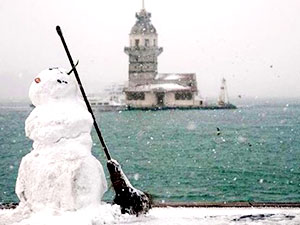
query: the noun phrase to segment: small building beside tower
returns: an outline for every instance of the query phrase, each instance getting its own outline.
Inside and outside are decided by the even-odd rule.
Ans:
[[[157,69],[158,65],[158,56],[163,52],[163,48],[158,46],[158,34],[150,19],[152,14],[148,12],[143,7],[139,13],[136,13],[136,22],[132,28],[129,37],[129,47],[125,47],[124,51],[129,57],[129,71],[128,86],[124,90],[126,97],[126,103],[129,108],[166,108],[189,107],[197,107],[202,106],[203,101],[195,99],[198,93],[196,77],[196,73],[158,73]]]

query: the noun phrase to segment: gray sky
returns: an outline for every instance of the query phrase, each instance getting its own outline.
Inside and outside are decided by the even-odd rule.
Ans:
[[[159,56],[159,72],[197,72],[198,85],[202,96],[207,97],[217,97],[222,76],[226,78],[230,97],[235,97],[240,94],[249,97],[300,97],[300,0],[295,0],[145,0],[146,10],[152,13],[152,21],[158,32],[159,36],[158,45],[164,48],[164,52]],[[78,70],[85,86],[86,91],[90,93],[100,90],[103,86],[112,82],[121,82],[127,80],[128,70],[128,57],[123,51],[124,47],[128,45],[128,35],[135,22],[135,12],[140,11],[142,4],[140,0],[0,0],[0,26],[1,30],[0,41],[0,99],[15,98],[27,98],[29,86],[34,76],[42,70],[52,66],[70,67],[61,43],[55,29],[55,25],[60,25],[62,29],[74,59],[80,59]]]

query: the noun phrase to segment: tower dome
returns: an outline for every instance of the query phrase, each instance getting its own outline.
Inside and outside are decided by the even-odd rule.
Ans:
[[[135,24],[132,28],[130,33],[131,35],[138,34],[156,34],[156,30],[154,26],[152,24],[150,19],[151,17],[151,13],[149,13],[144,9],[143,9],[138,13],[136,13],[136,16],[137,20]]]

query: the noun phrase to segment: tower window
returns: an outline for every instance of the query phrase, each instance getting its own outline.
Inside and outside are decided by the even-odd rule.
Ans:
[[[145,100],[145,93],[143,92],[134,92],[130,93],[127,93],[127,100]]]
[[[135,39],[135,46],[138,47],[139,45],[139,39]]]
[[[145,46],[148,47],[150,42],[149,43],[149,39],[145,39]]]
[[[192,98],[192,93],[188,92],[179,92],[175,93],[175,99],[178,100],[191,100]]]
[[[153,39],[153,45],[156,46],[156,39]]]

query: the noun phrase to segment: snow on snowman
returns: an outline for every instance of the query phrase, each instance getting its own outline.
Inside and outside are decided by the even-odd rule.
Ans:
[[[107,188],[107,185],[102,165],[91,153],[92,141],[90,133],[93,125],[93,120],[79,94],[78,87],[76,82],[73,76],[69,76],[65,70],[60,68],[49,68],[36,76],[30,87],[29,96],[35,108],[26,120],[25,125],[26,136],[33,140],[33,150],[23,158],[20,165],[16,186],[16,193],[20,200],[20,205],[24,205],[34,212],[44,209],[45,207],[55,209],[68,211],[77,210],[88,206],[100,204],[103,195]]]

